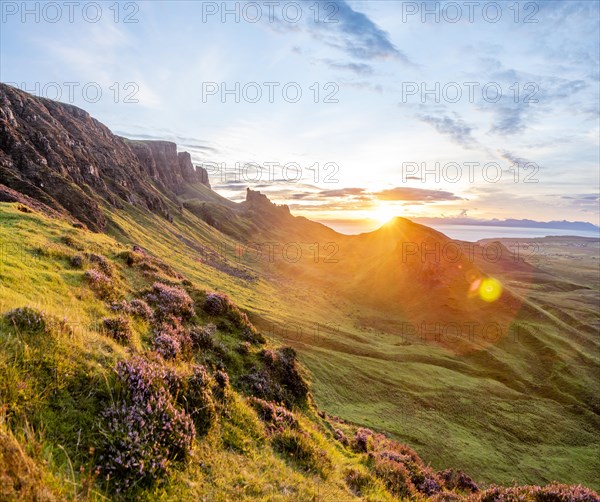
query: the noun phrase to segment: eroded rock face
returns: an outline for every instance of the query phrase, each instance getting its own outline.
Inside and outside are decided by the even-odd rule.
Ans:
[[[115,135],[105,126],[77,107],[34,96],[0,83],[0,183],[38,201],[61,213],[68,213],[94,231],[104,231],[106,222],[102,207],[105,203],[120,208],[126,203],[164,214],[168,209],[168,201],[186,182],[208,182],[206,172],[195,170],[188,153],[178,153],[175,143],[159,141],[130,141]]]
[[[186,183],[203,183],[210,187],[206,170],[199,168],[195,168],[192,163],[190,154],[187,152],[177,152],[177,146],[175,143],[166,141],[139,141],[127,140],[127,143],[131,148],[150,177],[154,180],[163,184],[175,193],[179,193]]]

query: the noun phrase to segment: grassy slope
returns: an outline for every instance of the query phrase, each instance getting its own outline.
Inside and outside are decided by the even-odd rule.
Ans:
[[[108,494],[102,484],[89,483],[94,479],[94,462],[88,447],[99,442],[97,427],[102,403],[111,399],[114,362],[126,357],[129,350],[93,329],[97,320],[110,314],[105,304],[95,297],[85,283],[82,271],[69,266],[69,258],[79,252],[72,247],[103,254],[116,263],[122,292],[127,296],[145,283],[115,257],[126,248],[109,237],[75,229],[64,222],[18,211],[15,205],[0,204],[0,248],[3,252],[0,273],[1,312],[25,305],[34,306],[57,318],[69,320],[68,329],[48,337],[16,332],[4,322],[0,322],[0,391],[1,403],[0,498],[11,500],[40,498],[44,500],[81,497],[101,500]],[[331,428],[309,409],[297,415],[316,446],[326,451],[334,466],[326,480],[313,473],[305,471],[276,453],[267,441],[255,414],[239,394],[234,393],[226,417],[193,449],[191,461],[175,471],[169,482],[135,493],[138,500],[308,500],[326,492],[334,501],[355,499],[344,482],[346,468],[360,465],[360,458],[332,441]],[[139,321],[134,327],[133,351],[138,351],[148,344],[144,338],[147,326]],[[374,482],[367,500],[392,500],[380,482]],[[20,488],[19,495],[11,497],[13,483]]]
[[[563,330],[545,315],[533,322],[528,309],[513,322],[509,333],[496,343],[464,355],[416,340],[403,341],[377,314],[365,325],[366,312],[359,318],[352,304],[310,285],[286,280],[287,264],[245,261],[247,265],[260,271],[261,280],[255,284],[188,265],[190,248],[175,246],[178,257],[168,256],[173,251],[168,240],[159,249],[154,243],[165,239],[161,233],[145,235],[145,243],[159,255],[186,273],[231,294],[239,304],[255,314],[254,322],[276,337],[300,350],[301,358],[312,373],[315,398],[322,408],[345,419],[391,433],[419,450],[437,469],[452,466],[467,470],[482,482],[542,483],[553,480],[580,482],[599,488],[596,472],[600,469],[598,429],[600,422],[588,406],[600,390],[597,374],[600,362],[597,343],[589,333],[584,339]],[[336,274],[335,264],[320,264],[322,274]],[[207,236],[209,242],[224,242],[222,234]],[[231,258],[235,243],[226,241],[226,252]],[[442,435],[442,442],[433,439]]]
[[[202,287],[228,292],[240,306],[250,311],[257,326],[301,350],[301,358],[312,372],[313,390],[319,406],[350,421],[392,433],[417,449],[435,468],[462,467],[481,481],[511,482],[541,482],[555,478],[563,482],[582,482],[597,488],[598,456],[597,420],[580,401],[600,390],[591,370],[597,367],[597,358],[583,356],[577,339],[566,341],[552,326],[536,325],[517,342],[505,338],[489,350],[459,355],[435,346],[414,342],[407,346],[376,322],[367,327],[352,316],[352,306],[314,287],[301,290],[281,277],[276,265],[261,263],[250,264],[260,278],[251,281],[224,272],[203,262],[202,245],[225,248],[228,265],[246,270],[232,258],[235,244],[209,226],[175,214],[174,227],[158,217],[126,212],[111,215],[114,222],[110,231],[123,245],[105,236],[85,233],[87,243],[101,246],[109,256],[132,242],[147,248]],[[44,309],[86,323],[105,314],[104,307],[81,285],[81,274],[44,258],[33,262],[27,252],[19,257],[11,255],[2,261],[5,265],[2,277],[2,312],[15,306],[39,303],[39,291],[46,291]],[[2,237],[6,245],[44,243],[49,239],[57,240],[62,234],[81,234],[64,224],[17,212],[13,206],[3,205],[2,225],[12,230]],[[278,466],[276,457],[263,458],[258,450],[251,466],[224,450],[215,461],[238,465],[247,484],[264,486],[265,465]],[[119,350],[97,335],[82,333],[77,342],[83,360],[106,357],[105,368]],[[201,493],[203,485],[196,482],[198,473],[185,471],[179,474],[184,482],[170,489]],[[61,452],[52,453],[60,471],[69,467]],[[298,481],[305,493],[315,489],[312,480]],[[9,287],[18,281],[19,293]],[[288,479],[296,479],[297,473],[288,472]],[[300,336],[294,327],[299,325],[304,329]],[[268,482],[278,483],[279,474]],[[567,383],[566,393],[560,390]]]

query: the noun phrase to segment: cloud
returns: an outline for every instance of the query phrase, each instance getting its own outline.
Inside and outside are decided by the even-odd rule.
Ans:
[[[362,188],[341,188],[343,189],[326,190],[319,192],[319,197],[343,197],[363,195],[367,191]]]
[[[477,141],[471,136],[472,127],[467,125],[461,118],[452,118],[448,116],[438,117],[430,115],[418,115],[419,120],[434,126],[439,133],[450,137],[452,141],[466,148],[471,148],[477,145]]]
[[[391,189],[387,189],[372,193],[378,200],[387,201],[411,201],[432,202],[458,200],[465,200],[450,192],[442,190],[434,190],[404,187],[396,187]]]
[[[331,25],[325,25],[328,30],[332,25],[342,35],[339,40],[339,47],[355,58],[368,60],[375,58],[396,58],[410,65],[411,63],[407,56],[392,44],[387,33],[377,26],[368,16],[352,9],[345,0],[337,0],[332,2],[335,7],[335,12],[332,16],[339,21]]]
[[[314,2],[306,1],[301,4],[303,9],[303,18],[309,21],[303,27],[293,23],[287,22],[275,15],[274,22],[269,23],[269,27],[281,33],[288,31],[298,31],[303,28],[315,39],[329,46],[342,51],[354,58],[359,60],[390,59],[398,60],[409,66],[416,66],[405,53],[398,49],[391,41],[389,35],[366,15],[353,9],[345,0],[332,0],[323,3],[318,11],[319,15],[318,22],[315,22]]]
[[[342,62],[334,61],[330,59],[325,59],[321,61],[323,61],[329,68],[353,72],[358,75],[370,75],[373,73],[373,69],[370,65],[363,63],[354,63]]]

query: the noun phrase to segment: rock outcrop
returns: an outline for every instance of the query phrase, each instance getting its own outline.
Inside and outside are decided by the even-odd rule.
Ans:
[[[159,141],[130,141],[115,135],[105,126],[84,111],[74,106],[32,96],[8,85],[0,84],[0,184],[30,197],[63,214],[68,213],[93,231],[103,231],[107,225],[102,207],[107,204],[119,208],[129,204],[163,214],[168,213],[169,199],[173,199],[184,183],[208,183],[207,171],[194,169],[189,154],[182,152],[178,153],[175,143]]]

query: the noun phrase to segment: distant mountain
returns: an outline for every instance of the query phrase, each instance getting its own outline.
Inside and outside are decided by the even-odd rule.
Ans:
[[[486,220],[482,220],[471,218],[452,217],[450,218],[414,218],[414,221],[429,225],[467,225],[482,226],[505,227],[537,228],[546,229],[561,229],[600,232],[600,227],[587,222],[578,221],[556,220],[544,222],[527,219],[506,219],[502,220],[498,219]]]

